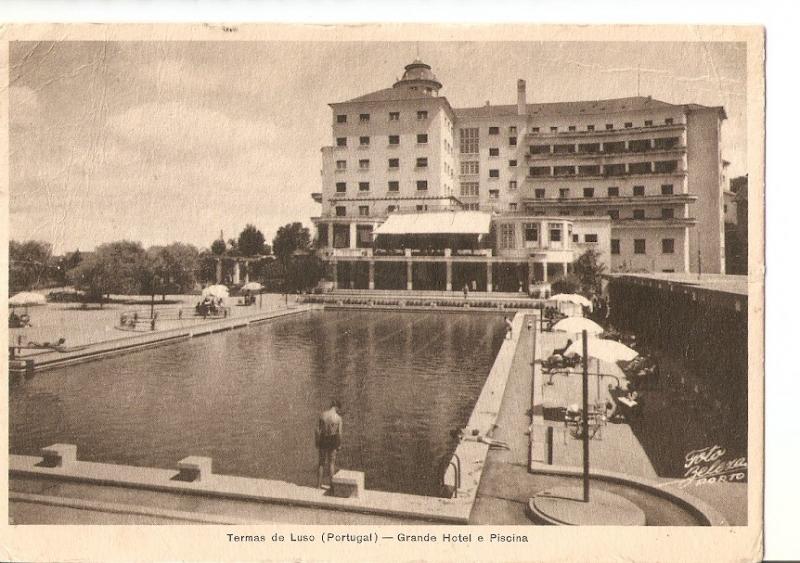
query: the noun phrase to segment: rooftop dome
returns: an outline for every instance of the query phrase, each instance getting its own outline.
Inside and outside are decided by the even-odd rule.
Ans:
[[[418,59],[416,59],[405,67],[405,71],[401,80],[397,81],[393,86],[395,88],[401,88],[418,89],[424,92],[431,93],[437,92],[442,86],[432,71],[430,66]]]

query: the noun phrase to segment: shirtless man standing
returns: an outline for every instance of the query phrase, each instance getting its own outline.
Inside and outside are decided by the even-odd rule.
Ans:
[[[318,487],[322,489],[322,483],[326,467],[331,479],[335,473],[335,464],[337,451],[341,445],[342,429],[342,419],[339,413],[340,405],[338,401],[334,400],[328,410],[322,412],[319,418],[315,434],[315,443],[319,453],[318,478]]]

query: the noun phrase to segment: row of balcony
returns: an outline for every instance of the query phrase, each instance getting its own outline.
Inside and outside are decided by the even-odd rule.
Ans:
[[[612,129],[576,130],[564,130],[554,131],[546,130],[534,131],[530,130],[524,135],[528,138],[543,138],[556,137],[560,138],[577,137],[606,136],[616,136],[634,133],[657,131],[681,131],[685,129],[685,123],[678,123],[668,123],[657,125],[650,125],[642,127],[628,127],[620,129],[616,128]]]

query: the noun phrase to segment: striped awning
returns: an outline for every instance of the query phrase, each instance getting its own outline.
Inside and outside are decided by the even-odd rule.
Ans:
[[[440,234],[445,235],[467,235],[472,234],[481,235],[490,233],[491,214],[477,211],[456,211],[452,212],[430,212],[410,214],[391,214],[386,221],[376,229],[375,234],[380,235]]]

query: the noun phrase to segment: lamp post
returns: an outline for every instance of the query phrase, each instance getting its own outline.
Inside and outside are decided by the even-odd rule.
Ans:
[[[583,399],[583,412],[582,423],[583,445],[583,501],[589,503],[589,470],[590,466],[589,455],[589,422],[588,397],[589,389],[588,366],[588,334],[585,328],[582,332],[583,346],[583,383],[582,387]]]

